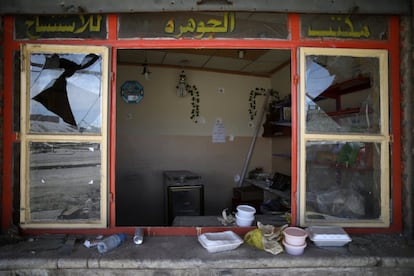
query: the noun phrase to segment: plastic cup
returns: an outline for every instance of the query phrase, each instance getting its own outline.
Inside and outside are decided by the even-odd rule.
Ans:
[[[250,218],[254,218],[255,212],[256,214],[256,209],[254,207],[247,205],[238,205],[237,208],[237,215],[241,218],[246,218],[246,219]]]
[[[236,216],[236,224],[241,227],[246,227],[251,226],[251,225],[254,220],[254,216],[250,217],[252,218],[248,218],[240,217],[237,213]]]

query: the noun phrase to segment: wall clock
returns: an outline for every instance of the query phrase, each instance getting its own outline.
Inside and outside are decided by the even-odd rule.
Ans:
[[[126,103],[138,103],[142,101],[144,97],[144,89],[142,85],[139,82],[135,81],[126,81],[122,84],[121,89],[121,96]]]

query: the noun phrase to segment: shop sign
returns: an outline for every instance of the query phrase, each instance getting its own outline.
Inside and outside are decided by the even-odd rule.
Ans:
[[[388,22],[387,17],[381,16],[344,15],[301,15],[301,36],[304,38],[330,38],[353,39],[388,40]]]
[[[106,15],[54,15],[50,16],[42,15],[37,15],[33,16],[15,16],[15,39],[33,39],[63,38],[106,39],[107,37],[107,32]]]
[[[287,14],[271,13],[223,12],[193,12],[191,13],[145,13],[123,14],[119,15],[119,30],[118,37],[122,39],[139,38],[168,38],[179,39],[183,38],[198,39],[231,38],[259,38],[288,39],[287,18]]]

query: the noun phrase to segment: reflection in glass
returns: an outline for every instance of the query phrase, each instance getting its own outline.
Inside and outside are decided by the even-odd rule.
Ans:
[[[100,181],[101,169],[101,157],[100,144],[96,143],[54,143],[32,142],[30,145],[30,208],[31,221],[45,221],[56,222],[69,220],[88,221],[96,221],[100,219],[101,179]]]
[[[331,141],[329,142],[307,142],[306,147],[306,220],[309,221],[322,219],[326,221],[345,221],[351,219],[377,219],[381,216],[380,161],[380,144],[367,142],[339,142]]]
[[[95,54],[56,54],[32,53],[30,57],[30,132],[35,133],[100,133],[102,120],[101,119],[102,115],[101,104],[102,106],[101,90],[102,60],[100,56]]]
[[[317,56],[309,55],[306,60],[306,80],[305,84],[306,96],[306,129],[307,133],[340,133],[344,132],[355,133],[380,133],[380,119],[379,59],[370,57],[332,56]]]

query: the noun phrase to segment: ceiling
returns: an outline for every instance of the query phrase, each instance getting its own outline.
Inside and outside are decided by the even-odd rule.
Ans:
[[[118,64],[125,65],[142,65],[147,64],[150,71],[152,67],[168,67],[229,73],[236,74],[270,77],[272,74],[290,63],[290,50],[274,49],[244,49],[240,50],[236,49],[152,49],[148,50],[132,49],[123,49],[118,51]],[[243,54],[239,53],[243,50]]]

